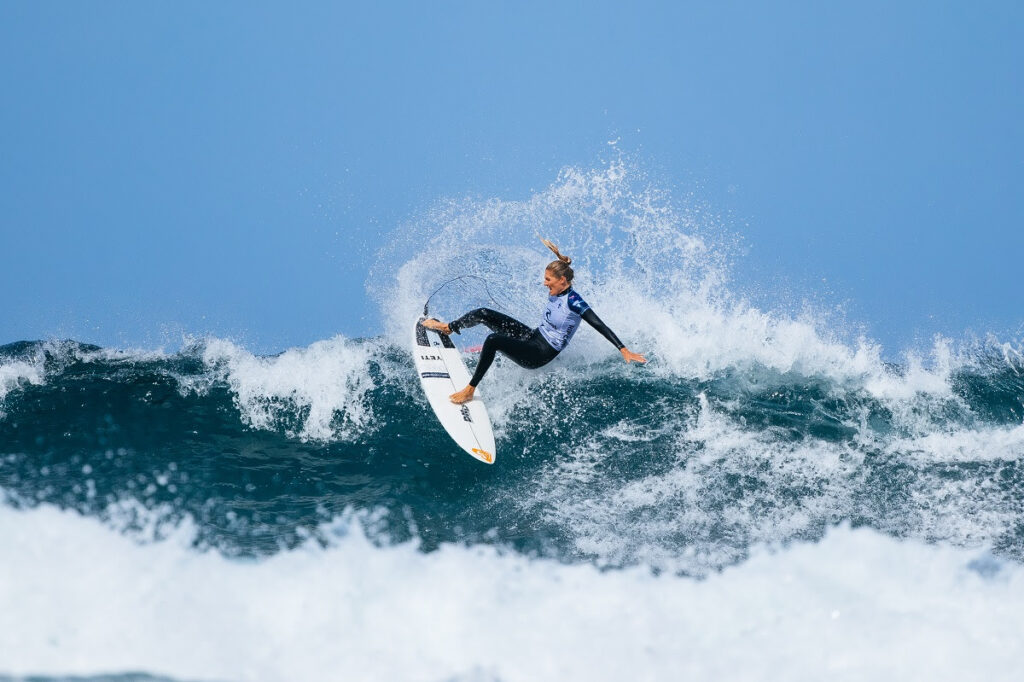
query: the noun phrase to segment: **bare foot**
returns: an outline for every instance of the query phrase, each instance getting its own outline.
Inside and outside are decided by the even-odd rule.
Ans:
[[[440,332],[447,335],[451,335],[451,330],[448,324],[439,321],[433,318],[430,318],[423,320],[422,324],[425,328]]]
[[[467,387],[456,393],[450,395],[450,401],[456,404],[462,404],[468,402],[473,399],[476,388],[468,384]]]

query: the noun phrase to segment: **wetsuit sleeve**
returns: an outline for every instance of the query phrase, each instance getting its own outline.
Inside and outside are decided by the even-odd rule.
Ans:
[[[568,306],[571,311],[581,316],[588,310],[590,310],[590,307],[576,292],[572,291],[568,294]]]
[[[600,333],[620,350],[625,347],[612,330],[607,327],[592,309],[588,307],[582,314],[582,319]]]

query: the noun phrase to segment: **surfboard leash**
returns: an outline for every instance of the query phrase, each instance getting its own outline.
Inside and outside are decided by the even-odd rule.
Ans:
[[[489,299],[498,309],[504,308],[494,298],[488,286],[488,280],[478,275],[463,275],[451,279],[444,282],[433,291],[426,299],[423,310],[423,315],[426,316],[429,314],[429,305],[431,298],[449,284],[456,281],[460,281],[468,279],[475,279],[481,281]]]

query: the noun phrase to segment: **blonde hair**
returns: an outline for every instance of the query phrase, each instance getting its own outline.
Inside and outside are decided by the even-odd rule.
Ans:
[[[547,239],[541,238],[541,240],[556,256],[558,260],[550,262],[545,269],[550,272],[557,278],[565,277],[571,285],[574,274],[573,270],[570,266],[572,259],[568,256],[561,254],[557,246]]]

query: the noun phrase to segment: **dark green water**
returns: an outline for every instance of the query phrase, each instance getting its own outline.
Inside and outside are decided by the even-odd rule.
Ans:
[[[266,556],[316,537],[326,521],[354,512],[380,544],[415,539],[426,553],[443,543],[492,544],[525,554],[612,567],[640,563],[662,570],[698,575],[743,559],[752,544],[816,538],[843,520],[890,534],[967,545],[989,544],[1008,557],[1024,559],[1024,372],[1010,359],[986,353],[944,377],[946,389],[890,398],[844,379],[773,372],[756,366],[729,369],[701,379],[672,377],[653,364],[644,371],[625,371],[618,365],[562,366],[525,388],[529,395],[492,401],[499,456],[496,466],[485,466],[458,452],[422,400],[412,366],[400,349],[372,340],[340,342],[327,353],[352,355],[338,395],[304,392],[271,371],[290,360],[284,356],[233,361],[202,343],[172,355],[125,354],[72,343],[18,343],[0,347],[0,365],[8,372],[0,412],[0,485],[9,506],[30,507],[47,503],[74,510],[146,538],[188,519],[196,524],[196,544],[234,556]],[[490,378],[492,394],[504,376],[529,381],[533,376],[505,367]],[[885,369],[894,386],[910,383],[900,367]]]

